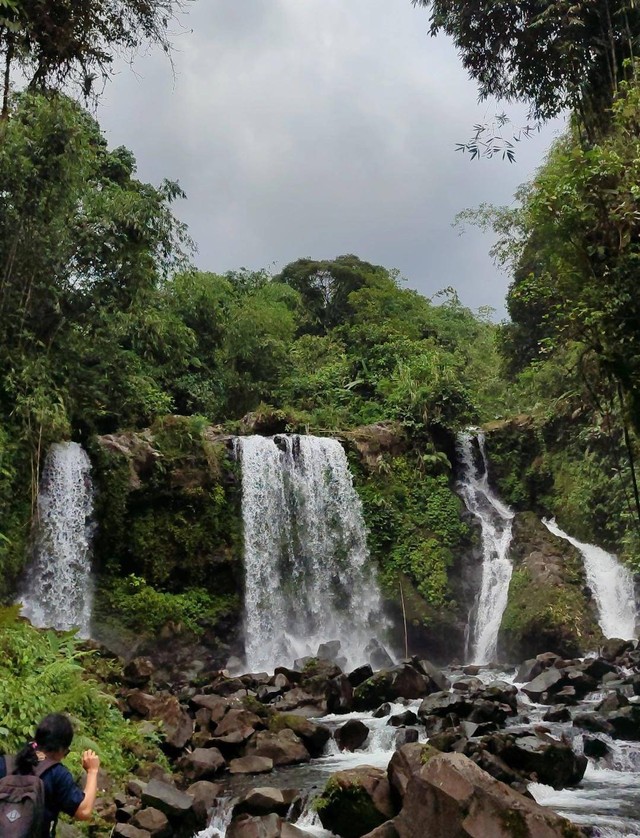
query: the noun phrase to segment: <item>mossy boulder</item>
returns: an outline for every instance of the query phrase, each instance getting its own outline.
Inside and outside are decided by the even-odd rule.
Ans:
[[[502,620],[499,636],[500,657],[514,661],[534,657],[539,653],[549,651],[568,659],[598,647],[603,638],[597,622],[597,609],[587,585],[580,553],[570,544],[552,534],[533,512],[516,514],[513,525],[513,537],[510,555],[514,568],[509,590],[508,601]]]
[[[342,838],[360,838],[393,817],[396,813],[391,797],[389,782],[385,770],[369,766],[360,767],[339,772],[333,775],[327,783],[323,792],[317,799],[315,806],[323,826]]]

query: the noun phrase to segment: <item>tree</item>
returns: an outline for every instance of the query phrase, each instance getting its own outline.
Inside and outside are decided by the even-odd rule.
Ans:
[[[7,114],[12,71],[16,69],[27,81],[30,88],[40,90],[53,86],[58,88],[73,82],[87,96],[91,93],[95,79],[108,77],[115,55],[120,52],[133,53],[146,41],[160,45],[167,53],[169,49],[169,27],[176,14],[184,4],[182,0],[2,0],[0,7],[0,58],[4,65],[3,116]]]
[[[322,334],[343,322],[350,316],[349,295],[371,282],[385,282],[394,288],[395,283],[386,269],[363,261],[352,255],[344,255],[332,260],[319,261],[308,259],[301,259],[286,266],[276,280],[291,286],[300,293],[306,316],[306,323],[303,330],[310,333]]]
[[[428,8],[431,13],[431,35],[443,31],[452,38],[471,77],[478,82],[482,99],[488,97],[528,103],[533,119],[546,120],[569,108],[579,116],[588,135],[592,138],[607,124],[608,111],[620,83],[634,75],[633,61],[640,32],[640,6],[628,0],[575,0],[513,2],[509,0],[470,2],[463,0],[412,0],[413,4]]]

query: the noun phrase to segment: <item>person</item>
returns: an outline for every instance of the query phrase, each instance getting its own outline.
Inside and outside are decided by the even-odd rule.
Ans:
[[[55,833],[55,827],[58,817],[61,812],[80,820],[90,820],[92,816],[96,797],[98,772],[100,761],[94,750],[84,750],[82,757],[82,765],[87,774],[84,792],[76,784],[68,768],[61,763],[69,752],[74,733],[71,722],[68,717],[62,714],[50,714],[43,719],[38,726],[33,740],[27,743],[15,757],[13,773],[25,775],[31,774],[38,762],[46,759],[53,763],[41,776],[44,787],[45,803],[43,838],[47,838]],[[7,768],[5,757],[0,756],[0,778],[6,776]]]

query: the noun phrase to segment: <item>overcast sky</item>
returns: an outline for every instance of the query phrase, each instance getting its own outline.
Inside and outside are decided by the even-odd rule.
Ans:
[[[501,317],[508,278],[496,271],[487,253],[492,240],[473,230],[461,236],[451,226],[456,212],[483,202],[511,203],[513,192],[540,164],[557,127],[520,144],[515,165],[497,160],[473,162],[455,150],[455,144],[469,138],[473,124],[491,118],[496,108],[477,103],[477,93],[447,39],[428,37],[428,14],[405,0],[196,0],[175,37],[174,76],[168,59],[158,52],[136,58],[133,71],[124,68],[108,87],[98,114],[111,144],[129,146],[137,156],[140,176],[155,183],[166,177],[180,181],[189,198],[176,208],[198,245],[197,265],[219,273],[242,266],[277,270],[298,257],[329,258],[348,253],[401,272],[410,285],[428,296],[452,284],[467,306],[493,305]]]

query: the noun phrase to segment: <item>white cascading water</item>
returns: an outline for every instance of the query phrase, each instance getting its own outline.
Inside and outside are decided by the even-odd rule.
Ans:
[[[341,641],[340,654],[351,668],[367,661],[363,650],[373,636],[380,636],[385,627],[379,592],[369,558],[360,499],[355,491],[344,450],[337,439],[284,435],[273,438],[251,436],[238,440],[242,467],[244,547],[245,559],[245,641],[247,665],[251,671],[269,670],[303,656],[316,654],[319,643],[335,640]]]
[[[575,547],[582,555],[587,583],[593,594],[597,606],[599,623],[604,636],[608,638],[634,639],[638,636],[636,627],[637,617],[637,609],[634,591],[634,581],[631,573],[615,556],[596,546],[580,542],[570,536],[559,528],[554,519],[549,520],[543,519],[543,522],[551,533],[567,541]]]
[[[503,614],[507,604],[509,585],[512,573],[512,566],[507,554],[511,541],[513,512],[497,498],[490,488],[488,482],[488,466],[484,443],[484,436],[481,431],[470,430],[458,435],[458,449],[463,468],[463,472],[458,489],[467,509],[480,521],[483,555],[481,585],[474,607],[474,615],[469,637],[472,663],[481,664],[494,660],[496,655],[498,634]],[[480,469],[476,463],[473,444],[476,438],[482,464]]]
[[[33,558],[27,570],[22,594],[19,598],[23,607],[22,613],[36,626],[65,630],[77,628],[82,635],[88,635],[92,608],[91,555],[91,518],[93,510],[93,491],[90,474],[91,468],[89,457],[81,446],[71,441],[52,445],[45,460],[39,488]]]

